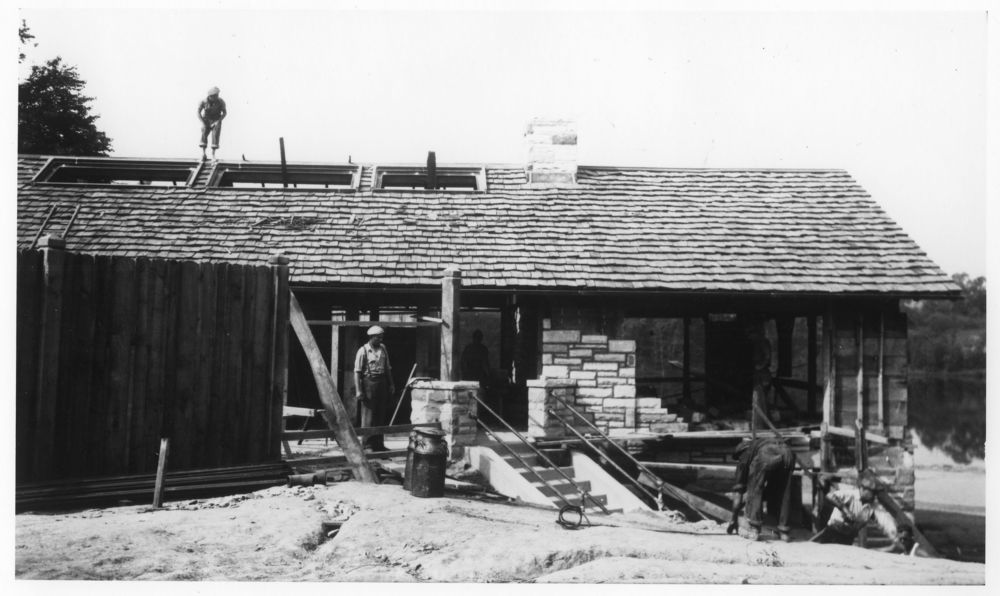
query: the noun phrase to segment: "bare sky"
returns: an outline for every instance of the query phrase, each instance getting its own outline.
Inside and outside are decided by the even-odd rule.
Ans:
[[[523,126],[533,116],[568,116],[578,120],[581,164],[677,167],[808,167],[847,169],[947,273],[986,274],[987,21],[984,9],[961,12],[761,12],[629,10],[488,10],[360,10],[180,9],[80,8],[42,3],[19,11],[37,38],[27,63],[39,63],[58,54],[78,68],[117,157],[197,157],[197,104],[211,84],[219,86],[231,112],[224,126],[220,157],[275,160],[281,135],[292,161],[421,162],[434,149],[439,163],[487,162],[523,163]]]

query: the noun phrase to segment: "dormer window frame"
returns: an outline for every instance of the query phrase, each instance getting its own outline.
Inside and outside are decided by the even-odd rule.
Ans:
[[[254,190],[306,191],[311,192],[355,192],[360,186],[362,166],[358,164],[337,164],[291,163],[285,164],[283,174],[281,162],[255,162],[221,161],[214,164],[206,186],[213,189],[246,191]],[[224,185],[228,178],[233,178],[242,186]],[[341,178],[341,182],[334,182],[333,177]],[[324,177],[330,177],[328,182],[322,182]],[[273,186],[262,186],[267,183]]]
[[[436,175],[440,186],[441,178],[456,177],[470,177],[474,179],[475,188],[464,187],[442,188],[428,189],[425,182],[427,174],[427,167],[415,165],[382,165],[373,166],[372,179],[372,192],[428,192],[451,193],[457,192],[472,193],[482,193],[487,191],[486,167],[481,165],[448,165],[436,167]],[[410,186],[397,185],[384,187],[385,177],[412,177],[414,184]]]
[[[196,160],[163,160],[52,156],[30,181],[34,184],[60,186],[74,186],[120,188],[191,188],[201,169],[202,163]],[[104,174],[107,178],[128,180],[128,182],[95,182],[61,179],[67,177],[87,177],[100,178]],[[172,184],[161,184],[168,181]]]

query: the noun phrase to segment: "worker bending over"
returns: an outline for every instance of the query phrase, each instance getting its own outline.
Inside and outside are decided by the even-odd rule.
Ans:
[[[731,522],[726,531],[731,534],[738,529],[738,518],[740,510],[745,508],[745,515],[749,526],[745,533],[739,533],[747,539],[755,541],[759,539],[762,526],[763,506],[765,492],[771,496],[781,496],[777,530],[782,541],[788,541],[790,528],[788,524],[794,461],[794,456],[789,446],[782,440],[775,438],[758,438],[750,440],[746,439],[735,449],[734,456],[738,461],[735,480]]]

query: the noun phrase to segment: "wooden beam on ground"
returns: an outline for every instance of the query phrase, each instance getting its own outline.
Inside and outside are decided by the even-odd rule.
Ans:
[[[460,373],[458,353],[460,339],[459,328],[461,301],[461,271],[456,268],[450,268],[445,270],[441,283],[442,304],[441,311],[442,324],[441,341],[440,377],[442,381],[460,381]]]
[[[353,466],[355,476],[359,481],[367,483],[377,483],[377,479],[366,458],[362,446],[352,425],[347,411],[337,391],[315,339],[311,332],[305,315],[294,294],[290,292],[289,309],[289,319],[295,333],[304,350],[315,378],[320,399],[325,408],[327,421],[347,459]]]
[[[651,477],[647,472],[639,472],[638,482],[649,487],[661,490],[666,494],[686,504],[699,513],[722,522],[728,521],[732,513],[727,509],[655,477]]]
[[[348,461],[346,457],[342,456],[330,456],[290,459],[286,459],[284,463],[294,467],[319,465],[328,466],[336,466],[341,465],[346,467],[349,466],[354,470],[354,466]],[[407,455],[407,450],[390,450],[376,453],[376,457],[381,458],[389,458],[402,457]]]

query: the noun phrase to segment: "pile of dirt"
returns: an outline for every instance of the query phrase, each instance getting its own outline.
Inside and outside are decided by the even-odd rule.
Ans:
[[[242,496],[172,503],[156,512],[146,507],[124,507],[59,514],[21,514],[16,517],[15,576],[22,579],[115,579],[433,582],[561,582],[746,583],[981,584],[985,582],[985,565],[883,554],[852,547],[806,543],[750,542],[728,534],[715,522],[686,523],[664,514],[590,515],[591,526],[569,531],[556,523],[556,511],[460,498],[416,499],[400,487],[346,482],[328,486],[274,488]]]

